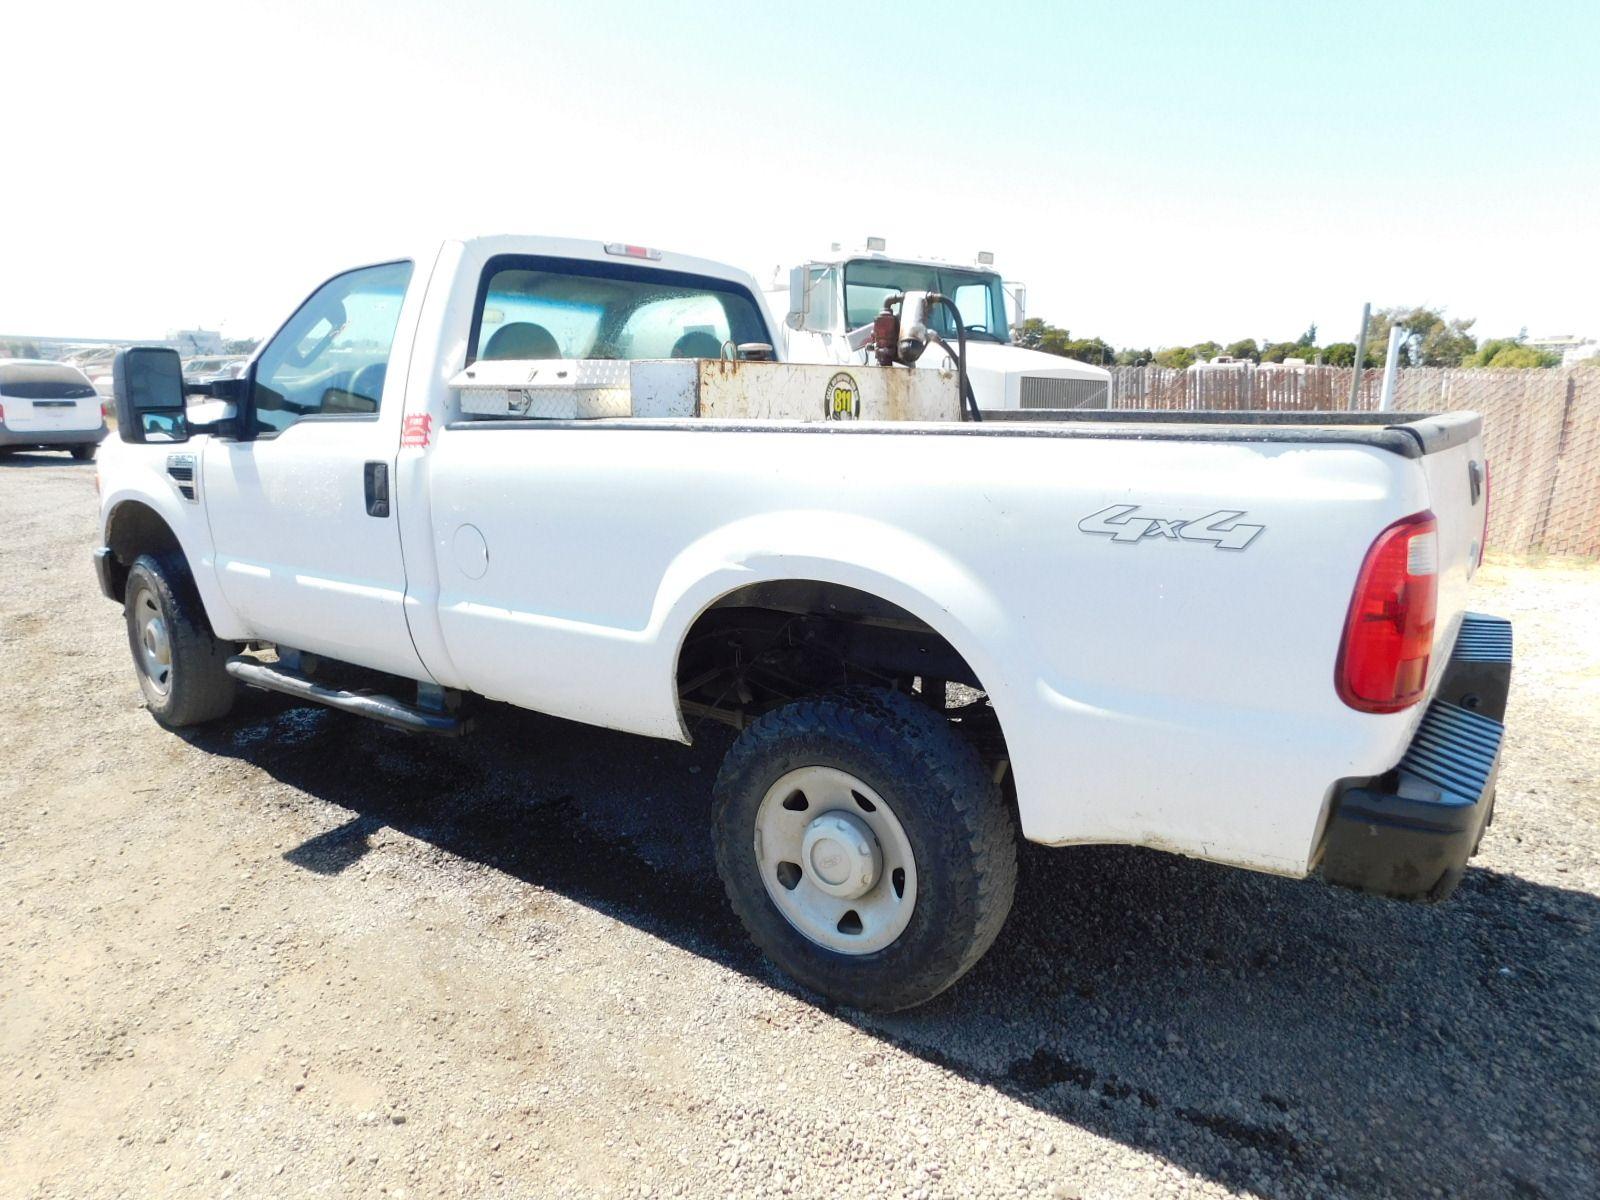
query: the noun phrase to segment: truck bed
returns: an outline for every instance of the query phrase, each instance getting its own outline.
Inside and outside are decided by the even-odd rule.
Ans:
[[[797,422],[753,419],[673,418],[548,419],[544,418],[457,418],[448,428],[481,430],[527,428],[637,429],[805,433],[842,436],[896,434],[1069,438],[1217,443],[1305,443],[1364,446],[1415,459],[1465,444],[1481,434],[1482,420],[1476,413],[1404,414],[1377,412],[1309,412],[1118,410],[985,410],[982,422],[825,421]]]
[[[984,423],[1005,423],[1014,433],[1016,424],[1045,426],[1058,435],[1145,439],[1248,442],[1320,442],[1373,446],[1411,459],[1463,444],[1481,432],[1481,419],[1477,414],[1462,412],[1437,414],[1358,411],[1330,412],[1306,411],[1016,410],[984,413]]]

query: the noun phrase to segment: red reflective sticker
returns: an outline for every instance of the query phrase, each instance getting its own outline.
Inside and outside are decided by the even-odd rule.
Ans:
[[[430,443],[431,431],[431,414],[419,414],[407,416],[403,422],[402,446],[426,447]]]

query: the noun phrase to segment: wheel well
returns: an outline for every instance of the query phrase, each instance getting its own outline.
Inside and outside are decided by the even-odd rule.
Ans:
[[[887,687],[916,697],[963,726],[993,768],[1008,761],[998,719],[976,672],[946,638],[908,610],[867,592],[841,585],[807,580],[788,580],[747,585],[721,598],[698,616],[680,646],[676,680],[681,711],[686,721],[710,719],[742,728],[766,711],[804,696],[860,684]]]
[[[139,556],[145,554],[182,554],[181,544],[172,529],[154,509],[138,501],[126,501],[113,510],[108,520],[106,538],[113,560],[111,571],[113,585],[118,599],[122,598],[129,569]]]

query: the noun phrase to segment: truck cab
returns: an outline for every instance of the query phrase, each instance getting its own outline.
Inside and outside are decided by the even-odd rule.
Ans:
[[[782,314],[782,352],[787,362],[863,364],[870,354],[853,343],[849,333],[871,324],[887,296],[910,290],[940,292],[954,301],[967,331],[968,373],[980,410],[1102,409],[1109,406],[1110,374],[1104,368],[1012,345],[1010,331],[1025,319],[1025,287],[1004,281],[992,264],[992,255],[983,253],[971,264],[888,256],[882,239],[871,238],[865,248],[848,253],[837,249],[778,274],[766,292],[772,311]],[[945,370],[952,365],[946,353],[931,349],[917,366]],[[935,331],[954,342],[957,330],[943,311],[933,314]]]

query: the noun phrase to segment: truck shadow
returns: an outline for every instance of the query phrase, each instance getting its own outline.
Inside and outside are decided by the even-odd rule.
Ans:
[[[0,455],[0,470],[19,470],[52,467],[79,467],[92,473],[96,469],[93,460],[82,461],[75,459],[68,453],[63,451],[25,450],[16,450],[9,454]]]
[[[1600,904],[1593,896],[1474,868],[1451,903],[1437,908],[1403,905],[1145,851],[1114,848],[1023,849],[1016,907],[993,950],[966,979],[927,1006],[889,1017],[838,1008],[789,984],[752,948],[715,887],[707,830],[711,783],[730,736],[708,728],[690,749],[487,705],[474,736],[457,742],[405,737],[350,718],[251,692],[230,721],[189,736],[197,748],[244,759],[312,797],[344,810],[333,828],[283,855],[306,870],[333,875],[361,858],[373,830],[389,827],[570,898],[815,1005],[879,1039],[1080,1128],[1157,1155],[1184,1169],[1260,1195],[1452,1196],[1600,1195],[1595,1142],[1600,1139]]]

